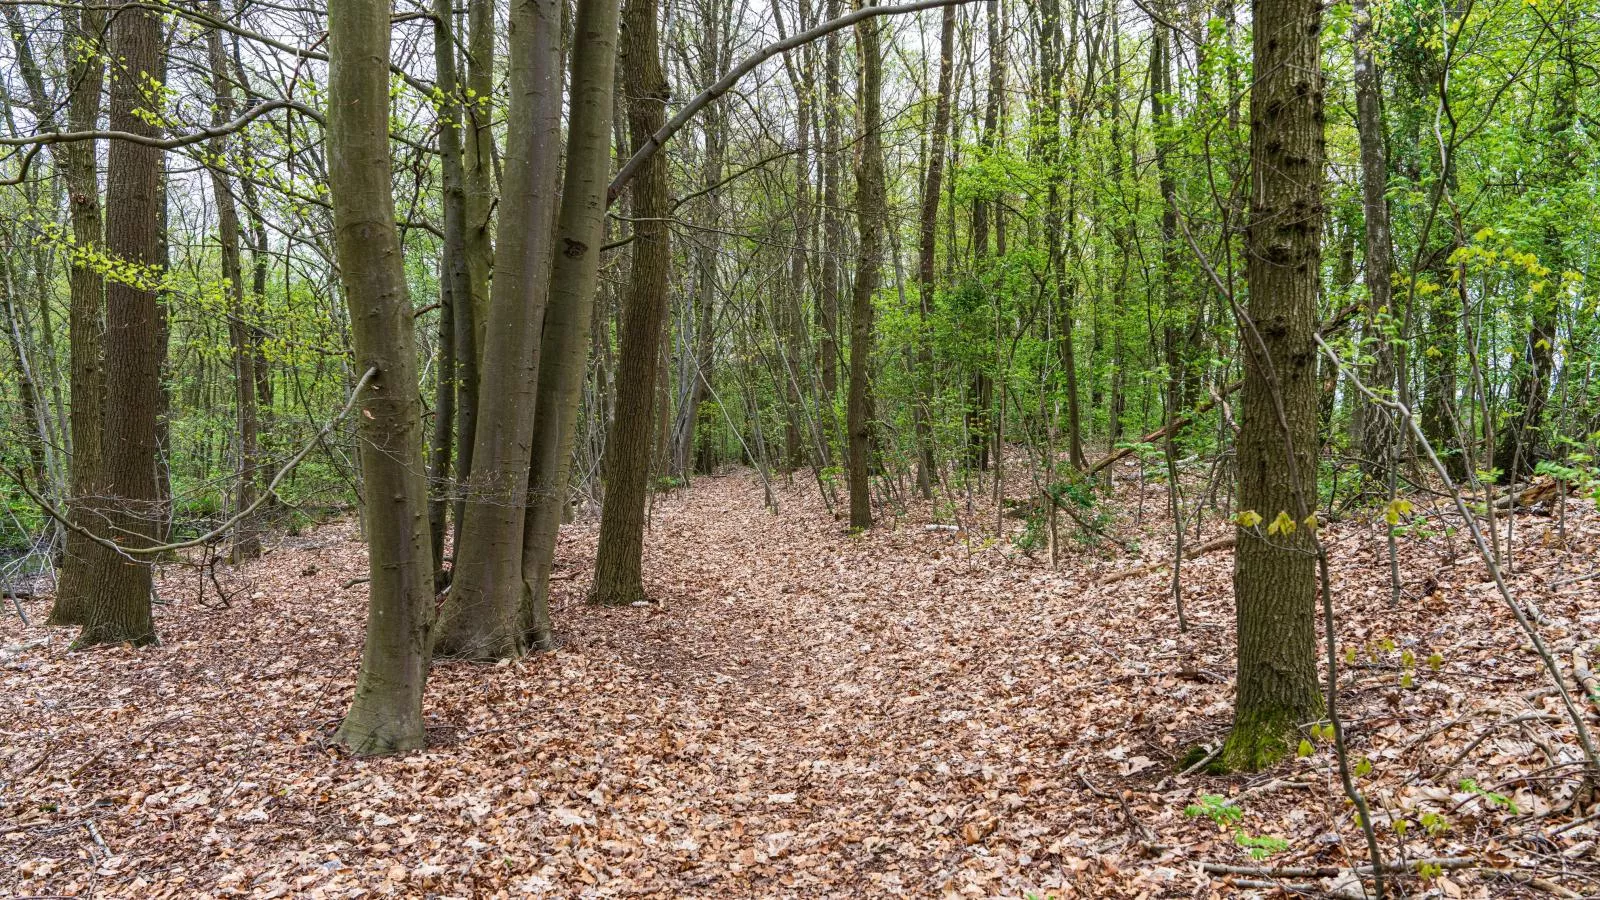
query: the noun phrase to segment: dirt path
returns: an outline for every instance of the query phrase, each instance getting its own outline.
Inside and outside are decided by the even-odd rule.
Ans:
[[[1175,779],[1172,762],[1190,745],[1222,736],[1230,709],[1231,624],[1225,552],[1188,564],[1190,635],[1180,636],[1161,574],[1098,588],[1098,576],[1129,563],[1080,553],[1059,574],[995,542],[924,529],[918,517],[850,537],[801,486],[780,493],[781,514],[768,515],[747,476],[700,479],[692,490],[658,498],[644,566],[656,605],[605,611],[582,604],[595,528],[566,529],[557,565],[559,651],[498,667],[438,666],[428,688],[431,749],[400,760],[351,761],[321,743],[344,709],[355,673],[366,586],[339,587],[364,571],[364,552],[346,524],[287,542],[231,581],[232,606],[210,610],[196,603],[192,574],[175,572],[163,586],[160,648],[65,654],[66,632],[0,624],[0,688],[7,712],[0,728],[0,892],[140,896],[519,896],[531,894],[614,896],[1205,896],[1226,887],[1199,871],[1197,860],[1255,865],[1229,832],[1180,812],[1199,795],[1270,786],[1251,795],[1241,829],[1283,836],[1292,848],[1274,863],[1338,866],[1358,850],[1324,751],[1260,779]],[[1361,713],[1357,742],[1396,784],[1427,757],[1393,749],[1449,714],[1500,714],[1537,681],[1526,658],[1483,646],[1467,622],[1499,635],[1494,602],[1458,570],[1459,601],[1425,620],[1386,612],[1361,573],[1378,565],[1352,532],[1347,642],[1393,640],[1397,648],[1445,650],[1449,662],[1394,699],[1395,667],[1358,671],[1347,692]],[[1456,814],[1458,831],[1412,848],[1445,856],[1482,839],[1490,818]],[[1540,749],[1487,743],[1482,766],[1539,768]],[[1545,599],[1546,613],[1575,627],[1582,603]],[[1398,807],[1425,802],[1375,782]],[[1537,726],[1562,751],[1559,722]]]

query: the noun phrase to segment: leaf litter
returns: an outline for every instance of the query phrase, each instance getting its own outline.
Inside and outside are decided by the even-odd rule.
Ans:
[[[32,626],[0,618],[0,890],[21,896],[184,897],[857,896],[1062,897],[1362,896],[1352,870],[1371,862],[1320,730],[1311,728],[1300,755],[1259,776],[1179,774],[1187,752],[1225,738],[1232,705],[1231,551],[1204,553],[1182,566],[1190,632],[1179,634],[1172,602],[1163,488],[1121,481],[1105,507],[1124,546],[1064,540],[1060,570],[977,527],[994,509],[975,498],[955,524],[918,505],[863,535],[850,535],[797,475],[769,515],[752,478],[741,472],[655,498],[644,563],[652,605],[607,610],[583,604],[597,534],[592,522],[563,528],[553,589],[561,648],[504,665],[438,664],[425,697],[430,749],[399,758],[351,759],[327,743],[353,691],[366,598],[365,551],[353,523],[336,522],[302,538],[281,537],[265,557],[226,576],[231,604],[196,598],[192,570],[172,569],[160,580],[159,647],[68,653],[69,631],[42,627],[47,600],[24,601]],[[1557,700],[1474,554],[1442,505],[1399,544],[1404,598],[1391,606],[1382,516],[1328,524],[1351,759],[1406,897],[1584,896],[1600,886],[1600,809],[1581,783],[1581,753]],[[1537,512],[1517,516],[1512,589],[1539,602],[1545,634],[1567,670],[1596,636],[1598,580],[1563,584],[1600,558],[1600,518],[1589,501],[1569,500],[1563,522]]]

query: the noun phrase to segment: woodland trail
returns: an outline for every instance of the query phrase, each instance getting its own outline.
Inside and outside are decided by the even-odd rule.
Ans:
[[[995,541],[924,528],[928,509],[851,537],[798,477],[770,516],[749,476],[736,473],[658,497],[646,543],[646,584],[658,605],[602,610],[582,603],[596,534],[591,524],[563,529],[554,602],[561,649],[501,666],[437,665],[427,690],[430,749],[401,759],[350,760],[323,742],[347,705],[360,648],[365,586],[339,587],[365,572],[364,552],[348,522],[282,541],[263,559],[224,582],[235,594],[228,609],[197,603],[193,570],[173,569],[163,582],[162,647],[66,653],[67,632],[0,624],[0,690],[7,710],[0,761],[0,892],[100,896],[1003,896],[1207,896],[1239,892],[1199,863],[1258,866],[1230,829],[1181,812],[1203,794],[1243,796],[1238,834],[1281,836],[1286,846],[1268,865],[1342,867],[1362,852],[1325,748],[1259,778],[1177,777],[1173,763],[1191,745],[1220,739],[1228,724],[1232,651],[1228,553],[1210,554],[1185,565],[1191,633],[1179,636],[1164,573],[1102,585],[1096,580],[1131,563],[1120,551],[1075,551],[1058,572]],[[1505,853],[1506,810],[1452,787],[1467,775],[1514,798],[1524,813],[1560,803],[1562,786],[1538,775],[1571,762],[1573,746],[1548,697],[1524,698],[1541,683],[1470,563],[1442,564],[1443,547],[1420,543],[1407,556],[1407,581],[1431,588],[1403,611],[1388,608],[1380,539],[1354,525],[1330,528],[1338,551],[1342,640],[1366,653],[1344,688],[1356,752],[1377,764],[1366,786],[1382,812],[1402,820],[1449,809],[1450,831],[1412,834],[1412,857]],[[1600,549],[1592,507],[1574,502],[1566,553],[1531,544],[1520,584],[1535,586]],[[1580,585],[1540,595],[1555,641],[1593,634],[1593,592]],[[1452,885],[1478,897],[1520,890],[1493,873],[1452,873]],[[1457,766],[1445,766],[1477,731],[1512,714],[1533,716],[1518,730],[1489,735]],[[1143,555],[1158,560],[1165,550],[1153,537]],[[36,624],[46,605],[27,604]]]

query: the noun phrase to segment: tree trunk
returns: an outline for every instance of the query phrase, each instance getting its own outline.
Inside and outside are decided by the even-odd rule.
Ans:
[[[259,423],[257,401],[256,355],[241,263],[241,226],[231,180],[227,173],[229,146],[227,135],[212,139],[209,149],[216,163],[210,173],[218,217],[221,266],[228,297],[228,332],[234,372],[237,445],[234,509],[243,511],[255,503],[257,495],[258,447]],[[213,126],[220,126],[235,117],[235,103],[232,82],[220,32],[214,28],[207,31],[207,44],[214,99]],[[236,524],[230,556],[235,564],[261,556],[260,532],[254,516],[247,516]],[[222,16],[220,0],[211,0],[209,14],[220,20]]]
[[[1381,80],[1372,51],[1376,37],[1367,0],[1355,0],[1353,7],[1354,26],[1352,36],[1365,236],[1364,278],[1367,290],[1367,315],[1363,323],[1363,334],[1369,338],[1373,358],[1364,376],[1367,386],[1384,397],[1392,393],[1395,385],[1395,360],[1385,322],[1394,322],[1392,303],[1392,257],[1390,220],[1386,194],[1388,171],[1381,110]],[[1361,469],[1366,476],[1378,483],[1387,483],[1388,471],[1394,465],[1400,425],[1390,410],[1372,402],[1361,405]]]
[[[418,393],[413,319],[396,225],[388,137],[389,113],[390,7],[384,0],[333,0],[329,7],[328,178],[334,217],[335,245],[348,309],[357,371],[374,373],[364,389],[358,423],[370,578],[366,636],[360,673],[350,708],[336,739],[359,754],[399,752],[424,746],[422,699],[428,669],[433,612],[433,573],[427,518],[428,492],[423,470],[423,430]]]
[[[820,326],[818,352],[822,391],[819,413],[822,418],[824,439],[830,450],[834,447],[838,429],[836,402],[838,386],[839,340],[839,298],[841,279],[839,256],[845,249],[844,226],[840,209],[841,155],[846,150],[842,145],[841,87],[840,79],[841,33],[835,30],[826,36],[824,46],[824,69],[822,175],[822,239],[825,249],[820,258],[820,289],[816,317]],[[842,0],[827,0],[826,15],[831,21],[842,13]]]
[[[609,148],[612,125],[618,13],[617,0],[579,0],[574,23],[567,160],[555,241],[560,250],[554,259],[540,355],[537,407],[521,574],[530,591],[523,612],[523,623],[530,646],[546,650],[553,644],[548,604],[549,583],[560,522],[566,506],[568,480],[591,328],[611,161]]]
[[[645,162],[631,187],[635,239],[627,302],[624,309],[616,384],[616,406],[605,457],[605,492],[592,600],[604,605],[625,605],[645,599],[641,569],[645,503],[648,486],[658,350],[667,307],[667,279],[670,262],[666,157],[658,152]],[[627,0],[623,10],[621,51],[632,149],[636,152],[665,124],[665,105],[668,90],[660,56],[657,0]]]
[[[1322,6],[1315,0],[1256,0],[1253,18],[1255,83],[1251,95],[1251,212],[1247,236],[1248,320],[1240,323],[1245,367],[1238,455],[1240,508],[1263,517],[1257,528],[1240,527],[1234,574],[1238,651],[1235,720],[1220,761],[1230,769],[1255,770],[1274,762],[1291,748],[1296,725],[1319,717],[1322,705],[1317,683],[1315,612],[1317,586],[1310,516],[1316,496],[1317,403],[1319,391],[1315,337],[1319,280],[1324,146],[1323,92],[1319,43]],[[1264,534],[1282,514],[1298,526],[1291,534]]]
[[[110,143],[107,171],[106,250],[124,266],[108,284],[105,344],[106,389],[102,429],[103,467],[98,515],[103,516],[107,532],[135,545],[155,543],[162,532],[161,496],[157,479],[161,380],[159,292],[164,273],[161,232],[163,194],[162,151],[128,141]],[[151,613],[151,570],[147,561],[112,553],[97,554],[77,646],[129,642],[140,646],[157,640]],[[158,12],[119,5],[111,25],[112,44],[122,73],[111,81],[109,127],[148,136],[158,133],[144,107],[146,79],[160,76],[163,32]]]
[[[856,170],[859,238],[857,264],[852,296],[848,402],[847,407],[848,466],[851,528],[865,529],[873,524],[870,490],[869,459],[871,440],[871,415],[870,376],[874,339],[874,302],[881,275],[884,235],[887,218],[881,116],[882,65],[879,20],[870,17],[855,24],[859,60],[860,155]]]
[[[930,499],[932,485],[937,476],[929,421],[934,361],[928,331],[935,289],[935,269],[937,217],[941,200],[947,134],[950,128],[956,6],[949,5],[942,8],[939,72],[933,126],[923,188],[920,216],[918,283],[920,328],[918,335],[917,370],[912,378],[917,393],[913,400],[913,420],[918,452],[916,476],[918,488],[924,499]]]
[[[520,657],[526,648],[521,611],[527,587],[522,583],[524,532],[537,390],[540,335],[550,283],[552,224],[560,149],[560,7],[557,0],[511,0],[509,102],[503,188],[496,241],[498,262],[493,280],[481,374],[480,411],[460,544],[456,548],[451,589],[436,626],[435,656],[485,660]]]
[[[97,516],[91,512],[91,499],[101,494],[99,477],[102,464],[102,420],[105,388],[103,349],[104,278],[93,260],[102,244],[102,219],[97,171],[97,141],[80,141],[62,145],[54,151],[65,178],[74,244],[85,252],[71,256],[69,321],[71,418],[70,521],[88,530],[104,534]],[[97,129],[104,75],[100,40],[106,19],[102,10],[91,4],[80,11],[63,11],[68,26],[63,32],[64,57],[73,61],[69,71],[70,89],[68,128],[77,132]],[[84,606],[96,572],[106,569],[111,552],[71,528],[67,530],[56,595],[48,621],[54,625],[82,624]]]

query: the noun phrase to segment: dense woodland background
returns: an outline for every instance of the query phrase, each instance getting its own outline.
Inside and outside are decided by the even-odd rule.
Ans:
[[[1582,600],[1595,586],[1583,564],[1600,477],[1596,289],[1600,9],[1581,0],[1254,0],[924,0],[902,6],[848,6],[840,0],[470,0],[466,2],[3,2],[0,279],[4,581],[19,624],[75,627],[72,651],[147,646],[196,627],[179,609],[234,608],[289,538],[350,520],[368,556],[320,580],[330,598],[363,589],[369,601],[359,671],[330,744],[364,757],[431,746],[424,687],[436,662],[517,660],[591,633],[560,584],[581,570],[582,599],[626,609],[668,609],[675,558],[652,555],[661,516],[720,515],[696,481],[735,473],[760,499],[744,534],[803,517],[836,548],[908,529],[1015,568],[1142,586],[1181,643],[1220,626],[1230,716],[1164,750],[1183,780],[1301,765],[1321,752],[1347,827],[1344,896],[1437,889],[1459,854],[1413,864],[1386,797],[1369,804],[1371,712],[1340,670],[1402,653],[1380,625],[1353,643],[1334,636],[1371,618],[1418,616],[1443,590],[1435,555],[1480,573],[1505,652],[1527,655],[1516,686],[1546,693],[1552,792],[1540,815],[1586,820],[1600,776]],[[1448,661],[1419,643],[1396,662],[1400,689]],[[1237,817],[1210,793],[1193,814],[1226,830]],[[722,534],[717,520],[667,533]],[[1359,708],[1348,740],[1341,691]],[[1285,848],[1242,843],[1258,861]]]

